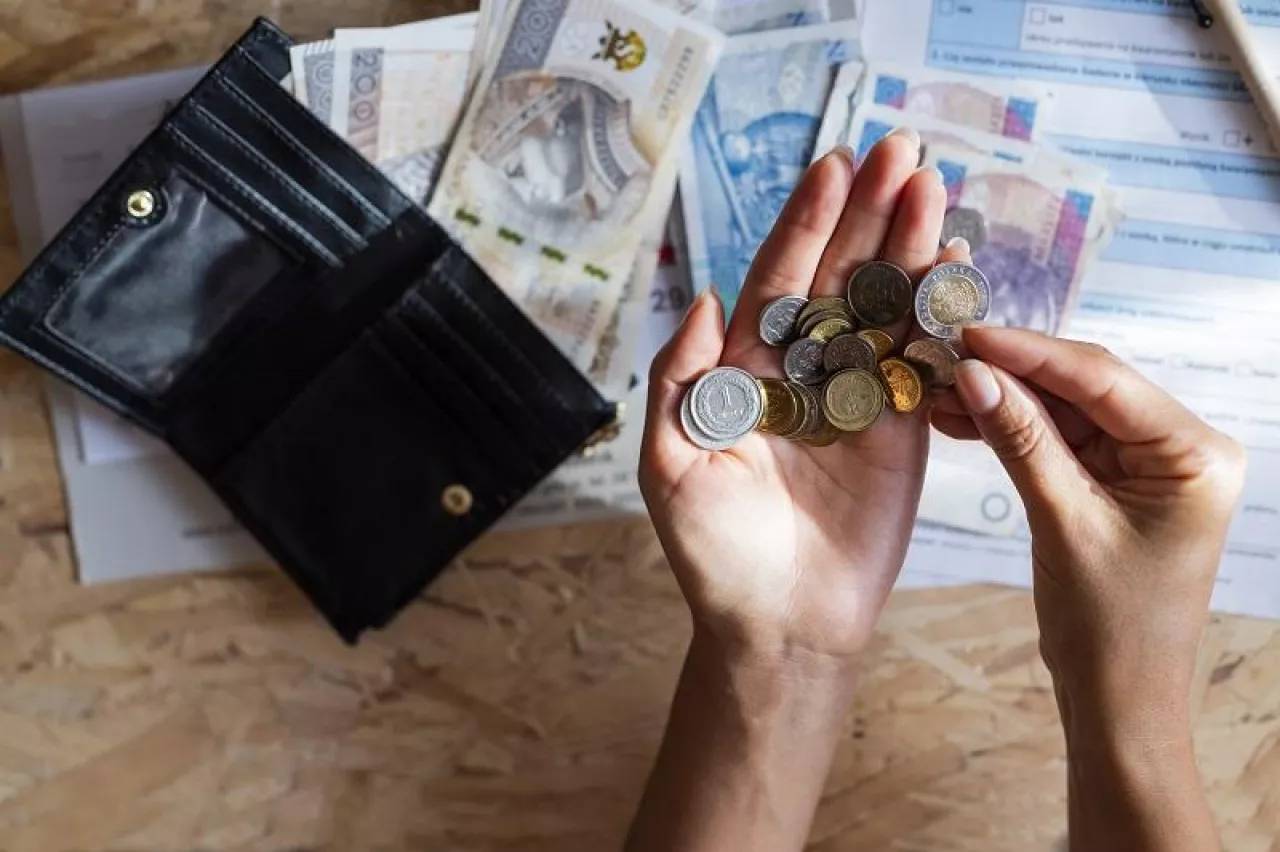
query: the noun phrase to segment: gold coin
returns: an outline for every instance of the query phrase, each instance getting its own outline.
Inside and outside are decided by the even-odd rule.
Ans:
[[[822,395],[822,409],[833,426],[841,431],[860,432],[870,427],[882,413],[885,403],[885,396],[880,384],[872,374],[862,370],[851,369],[841,371],[832,376],[824,387]]]
[[[840,297],[820,297],[811,300],[806,304],[797,317],[795,326],[800,327],[811,317],[821,312],[837,312],[842,315],[852,317],[852,309],[846,298]]]
[[[767,434],[782,436],[795,432],[803,422],[804,412],[801,400],[785,381],[774,379],[757,379],[764,397],[763,412],[756,429]]]
[[[885,359],[894,349],[895,343],[889,334],[879,329],[865,329],[856,333],[869,343],[875,351],[877,360]]]
[[[834,319],[848,321],[852,326],[854,321],[849,314],[836,310],[826,310],[813,313],[797,326],[801,336],[808,336],[816,326],[825,321]]]
[[[901,359],[891,358],[880,362],[879,371],[887,389],[888,402],[895,411],[906,413],[914,411],[922,401],[924,385],[919,373],[909,364]]]
[[[803,437],[803,442],[811,446],[822,447],[831,445],[838,439],[842,432],[823,414],[814,432]]]
[[[853,332],[853,325],[846,319],[831,318],[821,321],[814,326],[807,336],[813,339],[826,343],[839,335]]]
[[[977,287],[973,282],[962,276],[955,275],[945,278],[935,286],[928,296],[928,311],[935,320],[944,325],[953,326],[973,319],[979,312],[981,297]]]

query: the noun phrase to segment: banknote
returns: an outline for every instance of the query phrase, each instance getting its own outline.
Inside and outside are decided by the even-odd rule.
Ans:
[[[292,46],[290,50],[291,73],[293,80],[294,96],[327,126],[330,122],[332,107],[334,46],[332,39]]]
[[[829,0],[721,0],[715,6],[712,20],[716,27],[728,34],[738,34],[819,24],[833,20]]]
[[[588,370],[632,272],[641,241],[670,199],[663,191],[678,165],[678,151],[723,46],[723,36],[711,27],[644,0],[524,0],[505,18],[505,28],[472,96],[428,209],[582,370]]]
[[[408,196],[425,204],[464,106],[477,15],[472,13],[382,29],[338,29],[333,38],[333,89],[330,126],[393,180]]]
[[[1055,334],[1064,324],[1086,270],[1110,240],[1121,217],[1113,194],[1101,179],[1080,179],[1091,170],[1081,169],[1076,173],[1051,165],[1067,155],[1017,163],[938,144],[926,148],[925,162],[938,168],[948,191],[948,205],[973,209],[984,217],[987,239],[974,251],[974,263],[989,277],[992,293],[988,323],[1031,328]]]
[[[973,75],[871,59],[865,64],[852,64],[839,68],[819,135],[819,148],[826,150],[837,144],[851,144],[849,130],[859,106],[873,105],[924,116],[1007,138],[1026,141],[1034,141],[1051,103],[1048,87],[982,75]]]
[[[732,37],[698,111],[682,163],[680,188],[695,292],[714,285],[731,311],[750,263],[810,159],[836,66],[858,58],[858,25],[852,20]]]

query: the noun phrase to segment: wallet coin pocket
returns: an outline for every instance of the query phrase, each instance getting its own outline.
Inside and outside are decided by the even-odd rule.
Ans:
[[[69,278],[42,319],[47,331],[151,399],[162,397],[197,360],[234,316],[274,281],[290,273],[298,264],[298,256],[247,223],[235,204],[204,186],[192,175],[175,168],[154,183],[142,183],[119,198],[119,223]]]
[[[350,636],[402,605],[461,548],[486,528],[537,481],[533,471],[497,466],[469,433],[470,424],[460,423],[427,394],[368,332],[334,362],[212,480],[216,487],[286,566],[305,573],[307,566],[328,566],[327,575],[300,576],[300,583],[344,635]],[[385,566],[416,566],[412,572],[383,570]],[[272,519],[262,530],[253,528],[256,518]]]

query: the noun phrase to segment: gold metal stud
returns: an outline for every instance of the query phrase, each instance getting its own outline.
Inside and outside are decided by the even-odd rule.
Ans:
[[[469,489],[460,484],[452,484],[445,488],[442,494],[442,505],[449,514],[459,517],[468,513],[474,504],[473,496]]]
[[[126,209],[129,215],[136,219],[144,219],[152,215],[156,208],[156,198],[151,190],[141,189],[130,193],[126,202]]]

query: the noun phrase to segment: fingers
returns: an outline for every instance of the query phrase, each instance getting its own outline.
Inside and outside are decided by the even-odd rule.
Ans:
[[[964,342],[974,356],[1002,368],[1013,375],[1026,380],[1073,405],[1086,417],[1111,436],[1125,444],[1161,440],[1177,430],[1194,426],[1208,428],[1197,417],[1168,394],[1103,348],[1095,345],[1055,338],[1028,330],[991,327],[965,328]]]
[[[853,182],[853,165],[848,155],[836,149],[810,167],[783,208],[775,225],[757,253],[743,287],[726,336],[725,363],[737,363],[758,344],[758,323],[760,311],[769,301],[785,295],[807,296],[820,260],[841,216]]]
[[[849,277],[857,266],[878,257],[894,222],[900,196],[916,168],[920,155],[919,135],[905,127],[888,135],[873,147],[858,170],[838,224],[822,258],[814,282],[813,295],[838,295],[844,292]]]
[[[967,414],[959,415],[935,409],[930,412],[930,420],[935,429],[947,436],[956,440],[967,441],[983,440],[981,435],[972,419]]]
[[[701,375],[719,363],[724,340],[722,308],[713,290],[707,289],[696,297],[681,325],[653,361],[650,374],[647,413],[641,453],[641,477],[655,475],[660,479],[670,478],[672,472],[682,469],[700,450],[686,438],[680,422],[679,408],[686,388]]]
[[[1004,371],[979,361],[965,360],[956,369],[956,391],[976,430],[998,456],[1031,514],[1044,507],[1073,505],[1081,494],[1079,487],[1092,485],[1093,481],[1080,465],[1040,403],[1024,385]],[[958,418],[940,411],[934,420],[963,438],[967,431]]]
[[[922,275],[933,265],[938,256],[938,247],[947,198],[940,174],[935,168],[927,167],[914,171],[903,187],[897,208],[879,257],[904,269],[913,280]]]

